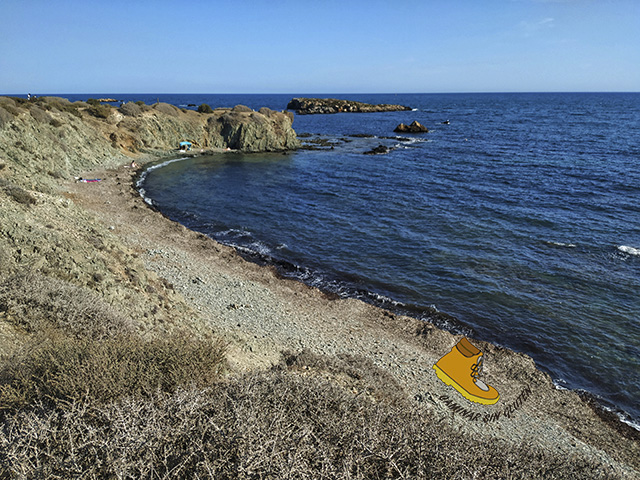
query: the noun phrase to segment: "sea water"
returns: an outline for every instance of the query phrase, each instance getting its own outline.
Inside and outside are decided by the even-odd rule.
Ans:
[[[365,102],[404,104],[414,109],[404,112],[295,116],[294,128],[313,149],[284,154],[227,154],[183,160],[147,172],[143,186],[147,198],[169,217],[234,247],[255,259],[279,265],[285,274],[344,296],[354,296],[417,314],[432,307],[456,317],[461,322],[444,327],[528,354],[562,387],[585,390],[597,396],[603,404],[628,414],[627,421],[640,422],[640,124],[640,94],[550,94],[332,95]],[[214,107],[239,104],[283,110],[294,95],[133,95],[124,99],[169,102],[186,109],[205,102]],[[416,120],[430,129],[430,133],[400,135],[393,132],[396,125]],[[385,155],[363,155],[381,143],[391,149]]]

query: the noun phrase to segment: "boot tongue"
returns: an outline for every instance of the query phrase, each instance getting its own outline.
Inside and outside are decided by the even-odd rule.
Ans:
[[[456,346],[460,352],[466,357],[471,357],[481,352],[467,340],[466,337],[463,337]]]
[[[482,390],[484,391],[488,391],[489,389],[489,387],[482,381],[477,378],[475,378],[474,381],[476,386]]]

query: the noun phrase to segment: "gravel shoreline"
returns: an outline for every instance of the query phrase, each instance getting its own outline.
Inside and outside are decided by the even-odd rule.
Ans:
[[[136,172],[125,167],[87,172],[84,178],[102,178],[101,183],[67,183],[65,187],[77,205],[94,216],[98,225],[116,235],[122,243],[136,252],[147,270],[170,283],[194,313],[193,321],[201,329],[214,332],[229,341],[228,359],[233,373],[267,368],[279,361],[282,352],[308,350],[317,354],[333,356],[344,354],[366,357],[396,378],[408,397],[460,431],[487,441],[497,437],[515,445],[532,444],[571,457],[576,456],[594,458],[626,478],[640,478],[640,434],[620,423],[603,420],[591,403],[574,392],[555,389],[549,376],[536,369],[533,360],[526,356],[476,339],[470,339],[485,355],[485,364],[482,379],[497,389],[501,397],[497,405],[487,406],[468,402],[436,377],[432,366],[462,338],[416,319],[398,315],[355,299],[336,299],[297,281],[282,278],[273,267],[260,266],[245,260],[231,248],[169,220],[147,205],[134,188]]]

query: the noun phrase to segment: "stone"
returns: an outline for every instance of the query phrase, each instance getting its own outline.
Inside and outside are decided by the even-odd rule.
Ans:
[[[376,155],[385,154],[389,152],[390,148],[381,144],[369,151],[363,153],[366,155]]]

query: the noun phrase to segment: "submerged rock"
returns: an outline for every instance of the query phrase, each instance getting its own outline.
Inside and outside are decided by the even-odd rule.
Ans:
[[[369,151],[364,152],[365,155],[377,155],[384,154],[388,153],[391,149],[388,147],[381,144]]]

